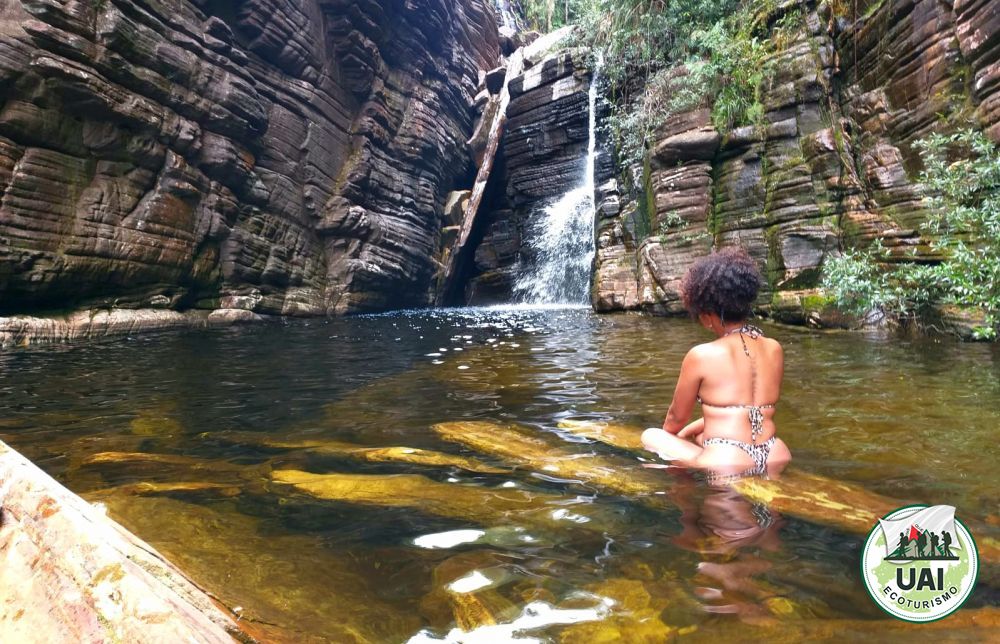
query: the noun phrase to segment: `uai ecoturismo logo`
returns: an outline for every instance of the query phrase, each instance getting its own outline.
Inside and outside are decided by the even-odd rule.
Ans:
[[[955,611],[966,601],[975,586],[978,573],[978,553],[974,540],[964,524],[955,518],[955,507],[939,505],[935,506],[908,506],[891,511],[873,527],[864,545],[862,557],[862,577],[869,593],[875,602],[893,617],[912,622],[928,622],[943,618]]]

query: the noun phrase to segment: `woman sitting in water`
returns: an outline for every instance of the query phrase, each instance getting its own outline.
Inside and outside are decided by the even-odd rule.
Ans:
[[[775,436],[774,409],[779,397],[784,368],[782,346],[774,340],[764,337],[760,329],[746,322],[761,284],[761,276],[753,260],[742,249],[726,249],[697,261],[686,273],[681,286],[683,302],[694,319],[717,336],[716,340],[693,347],[684,358],[675,392],[662,429],[647,429],[642,436],[643,445],[663,458],[726,474],[777,474],[791,458],[787,445]],[[686,425],[696,402],[702,403],[703,417]]]

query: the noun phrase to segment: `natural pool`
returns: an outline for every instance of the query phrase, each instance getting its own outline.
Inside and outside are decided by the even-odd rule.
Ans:
[[[76,492],[107,505],[112,516],[157,547],[210,591],[276,638],[291,641],[375,642],[436,641],[458,625],[490,643],[510,639],[569,642],[766,639],[839,639],[868,636],[911,641],[915,633],[946,640],[983,638],[957,625],[909,626],[885,617],[864,593],[858,571],[861,536],[773,512],[679,472],[643,469],[635,456],[558,429],[561,420],[607,420],[643,427],[661,423],[684,351],[709,337],[691,322],[629,315],[596,316],[587,309],[459,309],[142,336],[113,342],[16,350],[0,355],[0,436]],[[799,468],[902,500],[956,505],[959,517],[976,517],[998,534],[997,463],[994,451],[1000,420],[1000,350],[994,345],[891,339],[768,327],[786,345],[786,386],[776,419]],[[597,454],[611,476],[663,483],[659,493],[642,495],[564,477],[544,466],[532,467],[442,436],[435,424],[469,420],[518,425],[520,439],[554,460]],[[319,492],[274,482],[282,470],[334,475]],[[995,582],[981,582],[963,611],[998,605]],[[479,440],[505,442],[503,427]],[[357,446],[412,448],[393,452],[365,450]]]

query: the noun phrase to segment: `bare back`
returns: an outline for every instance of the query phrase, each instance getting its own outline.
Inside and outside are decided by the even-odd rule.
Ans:
[[[721,472],[735,467],[734,474],[747,472],[775,474],[790,460],[791,454],[783,441],[775,436],[774,410],[780,396],[784,367],[783,351],[779,343],[762,335],[753,327],[745,325],[722,334],[717,340],[693,347],[685,357],[663,428],[647,430],[641,439],[648,448],[666,457]],[[688,420],[700,401],[704,417],[688,424]]]
[[[696,347],[701,382],[697,394],[703,403],[703,414],[705,421],[704,438],[727,438],[747,442],[752,442],[751,429],[747,409],[752,406],[762,407],[763,429],[756,441],[766,440],[775,434],[773,405],[779,401],[784,368],[783,351],[778,341],[761,336],[757,338],[737,334],[724,337]],[[745,355],[744,346],[750,355]]]

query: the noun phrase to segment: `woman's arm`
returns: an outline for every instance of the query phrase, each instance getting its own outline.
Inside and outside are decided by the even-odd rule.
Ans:
[[[704,432],[705,424],[704,418],[700,418],[691,422],[678,432],[678,437],[694,440],[696,437]]]
[[[680,373],[672,401],[669,408],[662,429],[672,434],[677,434],[684,428],[693,410],[702,379],[701,366],[700,347],[694,347],[687,354],[683,360]]]

